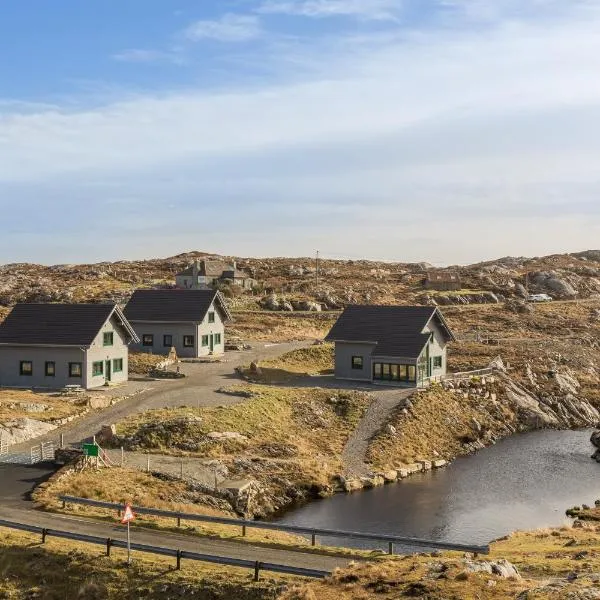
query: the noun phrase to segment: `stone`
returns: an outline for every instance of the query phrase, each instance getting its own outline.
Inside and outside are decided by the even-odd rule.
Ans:
[[[385,482],[383,476],[375,474],[371,476],[363,476],[359,478],[364,488],[370,488],[382,486]]]
[[[398,477],[398,474],[396,470],[390,470],[383,473],[382,474],[383,479],[386,483],[390,483],[396,481]]]
[[[403,479],[409,476],[409,470],[406,468],[399,468],[397,471],[397,478],[399,479]]]
[[[397,430],[396,429],[393,425],[389,424],[386,427],[387,432],[392,435],[396,435],[397,434]]]
[[[422,471],[427,471],[431,470],[432,466],[432,462],[427,460],[423,460],[421,461],[417,461],[417,463]]]
[[[407,470],[409,474],[413,474],[422,471],[422,467],[421,465],[416,463],[413,463],[407,466]]]
[[[441,468],[446,466],[449,463],[445,460],[443,459],[438,459],[433,461],[433,467],[437,469],[437,468]]]
[[[355,491],[363,489],[363,485],[360,479],[354,478],[345,479],[342,483],[342,486],[345,491],[349,493]]]
[[[211,440],[216,441],[222,441],[231,440],[245,442],[249,439],[245,436],[237,432],[209,432],[206,437]]]

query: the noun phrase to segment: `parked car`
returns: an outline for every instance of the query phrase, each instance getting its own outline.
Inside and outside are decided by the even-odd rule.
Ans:
[[[528,302],[548,302],[553,300],[553,298],[547,294],[543,293],[539,293],[541,294],[532,294],[527,297]]]

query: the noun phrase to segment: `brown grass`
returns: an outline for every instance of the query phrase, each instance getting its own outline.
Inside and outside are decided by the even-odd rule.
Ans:
[[[141,448],[171,453],[182,453],[178,448],[184,448],[191,442],[198,441],[198,449],[189,453],[194,455],[232,460],[239,457],[271,459],[281,465],[282,473],[293,480],[308,485],[319,482],[324,483],[341,468],[341,453],[348,437],[358,423],[371,399],[364,393],[305,388],[283,388],[255,385],[231,387],[231,393],[247,393],[251,396],[248,401],[233,406],[201,409],[163,409],[146,412],[117,425],[118,434],[130,436],[143,430],[144,424],[161,422],[163,429],[142,437]],[[247,442],[231,441],[220,442],[206,441],[207,432],[238,432],[247,437]],[[201,420],[185,419],[190,416],[199,416]],[[340,401],[332,404],[331,397]]]
[[[22,418],[26,417],[40,421],[49,422],[76,414],[81,413],[86,405],[87,398],[68,399],[55,393],[42,393],[22,390],[1,389],[0,394],[0,423],[11,419]],[[28,405],[42,405],[46,408],[41,412],[28,410]]]
[[[156,366],[158,362],[164,360],[164,356],[159,356],[154,354],[137,352],[129,352],[129,373],[145,375]]]
[[[106,557],[104,547],[49,538],[42,547],[39,536],[2,529],[0,533],[0,597],[10,600],[37,598],[44,600],[136,600],[143,598],[150,600],[163,600],[167,598],[202,597],[224,600],[238,598],[252,600],[275,599],[283,584],[299,580],[265,573],[260,583],[252,582],[252,573],[245,569],[216,566],[183,560],[181,571],[175,571],[174,559],[133,552],[133,563],[128,569],[125,565],[126,551],[113,548],[111,557]]]
[[[416,460],[429,460],[436,456],[449,459],[465,453],[463,442],[473,436],[472,422],[475,418],[483,427],[495,432],[503,430],[506,423],[514,421],[515,415],[504,405],[493,410],[483,399],[470,399],[443,389],[437,384],[427,390],[421,391],[411,398],[413,406],[408,415],[397,410],[390,422],[397,430],[395,436],[386,430],[379,433],[369,446],[368,459],[376,468],[387,469],[412,463]]]
[[[196,493],[183,481],[164,481],[150,474],[131,469],[115,468],[95,470],[91,469],[54,479],[41,485],[34,491],[33,499],[41,509],[68,514],[76,514],[115,522],[117,516],[104,509],[73,504],[69,504],[64,508],[58,498],[61,494],[116,503],[129,503],[138,506],[203,515],[233,518],[237,517],[233,511],[211,505],[215,504],[212,498]],[[244,540],[251,543],[280,544],[302,546],[308,543],[304,538],[284,533],[254,529],[249,529],[246,536],[242,538],[240,527],[190,521],[183,521],[183,529],[186,533],[213,537]],[[175,520],[145,515],[138,515],[134,524],[136,526],[177,531]]]
[[[431,600],[463,600],[514,599],[523,591],[528,590],[526,598],[538,600],[557,600],[568,597],[583,598],[586,590],[597,589],[595,573],[600,572],[600,528],[573,529],[565,527],[559,529],[517,533],[493,544],[489,558],[483,556],[476,560],[494,560],[505,559],[517,566],[523,579],[504,579],[495,575],[468,572],[459,553],[446,553],[434,558],[429,555],[408,556],[374,564],[359,564],[337,572],[326,581],[306,583],[284,593],[279,600],[340,600],[371,599],[390,600],[405,597],[416,597]],[[570,572],[579,576],[566,590],[550,586],[554,577],[563,581]],[[575,558],[581,552],[586,553],[581,561]],[[568,591],[571,595],[561,595]]]
[[[293,340],[309,340],[322,339],[328,332],[340,313],[320,313],[316,316],[301,316],[289,313],[249,312],[247,313],[235,313],[234,320],[230,328],[226,331],[226,335],[236,335],[246,340],[281,342]]]

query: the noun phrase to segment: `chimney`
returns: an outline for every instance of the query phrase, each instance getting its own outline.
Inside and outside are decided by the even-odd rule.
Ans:
[[[232,263],[233,271],[235,272],[237,269],[237,264],[235,260]]]

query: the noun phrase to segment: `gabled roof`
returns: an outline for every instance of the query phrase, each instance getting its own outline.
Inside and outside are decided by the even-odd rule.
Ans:
[[[220,310],[224,320],[230,320],[231,316],[222,296],[218,291],[207,289],[196,290],[188,289],[175,289],[159,290],[148,289],[135,291],[124,310],[126,318],[133,322],[139,321],[150,322],[202,322],[214,301],[216,307]]]
[[[0,344],[7,345],[30,345],[73,346],[86,347],[90,346],[107,320],[115,315],[132,340],[137,341],[137,336],[119,308],[114,304],[16,304],[12,310],[0,326]]]
[[[372,356],[394,356],[410,358],[418,358],[431,335],[422,332],[432,319],[436,319],[445,335],[447,341],[453,341],[454,337],[447,325],[440,311],[436,307],[420,306],[390,306],[350,305],[344,311],[326,337],[327,341],[338,341],[372,343],[376,345]]]
[[[235,267],[221,260],[202,260],[200,261],[196,261],[190,265],[184,270],[176,275],[177,277],[184,276],[191,276],[196,275],[216,278],[220,278],[225,271],[232,271]]]

